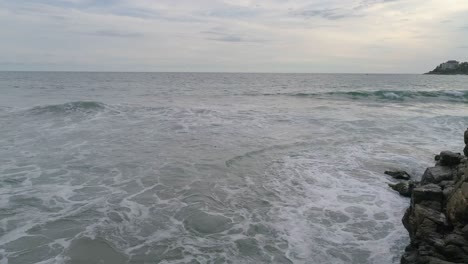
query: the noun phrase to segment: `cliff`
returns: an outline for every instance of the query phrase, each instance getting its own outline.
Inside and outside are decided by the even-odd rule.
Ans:
[[[402,194],[411,197],[410,206],[406,211],[402,221],[409,234],[411,241],[401,259],[401,264],[445,264],[468,263],[468,159],[468,129],[464,138],[466,146],[464,152],[465,156],[446,150],[436,157],[436,163],[434,167],[427,168],[420,182],[406,181],[390,186]]]
[[[464,62],[460,63],[456,61],[449,61],[445,63],[443,63],[438,66],[433,70],[425,74],[433,74],[448,75],[467,74],[468,76],[468,62]]]

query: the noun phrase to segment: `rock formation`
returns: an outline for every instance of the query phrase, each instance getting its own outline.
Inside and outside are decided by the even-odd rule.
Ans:
[[[461,63],[457,61],[453,60],[452,60],[441,64],[438,66],[433,70],[425,74],[432,74],[449,75],[464,74],[468,74],[468,62],[463,62]]]
[[[468,129],[467,129],[464,134],[464,144],[465,142],[464,154],[467,158],[468,156]]]
[[[443,264],[468,263],[468,163],[467,158],[457,153],[443,151],[439,156],[435,166],[427,169],[419,182],[404,182],[394,185],[396,190],[411,198],[410,206],[406,211],[402,221],[409,234],[411,241],[401,259],[401,264]],[[466,146],[464,152],[467,157],[468,143],[468,130],[463,134]]]

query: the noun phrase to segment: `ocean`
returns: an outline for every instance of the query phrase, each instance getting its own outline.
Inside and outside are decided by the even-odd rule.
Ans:
[[[418,179],[440,150],[462,151],[464,130],[468,127],[468,76],[328,74],[166,73],[92,73],[0,72],[0,264],[35,263],[314,263],[397,263],[410,239],[400,220],[410,201],[387,187],[394,180],[382,173],[386,170],[404,169]]]

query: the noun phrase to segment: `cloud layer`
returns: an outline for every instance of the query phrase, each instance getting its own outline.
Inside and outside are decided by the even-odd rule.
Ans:
[[[0,0],[0,35],[0,70],[141,71],[210,71],[259,72],[379,72],[390,73],[403,72],[414,73],[426,71],[442,61],[449,59],[468,60],[468,21],[468,1],[462,0],[279,0],[250,1],[246,0],[86,0]]]

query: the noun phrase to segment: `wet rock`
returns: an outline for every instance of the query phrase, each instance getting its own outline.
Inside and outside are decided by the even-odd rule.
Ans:
[[[413,212],[415,219],[416,223],[414,224],[419,224],[423,222],[426,218],[427,219],[433,222],[438,225],[447,225],[447,221],[445,215],[441,212],[428,207],[417,204],[416,204],[414,208],[414,212]]]
[[[439,161],[441,166],[454,166],[460,164],[461,159],[461,155],[459,153],[455,153],[450,151],[444,151],[440,153],[440,159]]]
[[[443,189],[443,192],[444,200],[448,200],[453,194],[455,189],[454,186],[448,186]]]
[[[463,152],[464,152],[464,155],[468,157],[468,145],[466,145]]]
[[[468,246],[468,240],[461,235],[460,234],[450,233],[452,234],[448,234],[444,239],[446,245],[455,245],[460,247],[464,247]]]
[[[428,184],[426,185],[420,186],[414,189],[412,193],[412,204],[416,204],[420,203],[424,201],[432,201],[441,202],[443,198],[443,194],[442,190],[440,186],[435,184]]]
[[[433,257],[423,257],[425,258],[420,258],[422,259],[418,262],[416,262],[414,263],[421,264],[463,264],[461,263],[451,262],[443,260]]]
[[[441,252],[447,259],[448,260],[458,263],[468,263],[468,256],[461,247],[454,245],[446,245],[446,246],[442,248]]]
[[[408,181],[410,182],[402,182],[395,184],[388,184],[392,189],[398,192],[399,192],[399,194],[405,197],[411,197],[412,192],[415,187],[416,186],[414,182]]]
[[[396,179],[407,180],[408,180],[412,177],[405,171],[401,170],[396,170],[394,171],[385,171],[384,173],[390,176],[391,176]]]
[[[449,187],[453,187],[455,185],[455,181],[451,180],[453,181],[443,181],[438,184],[440,186],[444,189]]]
[[[465,227],[461,229],[461,234],[465,237],[463,238],[468,239],[468,225],[465,226]]]
[[[468,145],[468,128],[464,133],[464,141],[465,145]]]
[[[463,182],[460,187],[456,189],[454,193],[449,200],[447,204],[447,213],[448,217],[453,223],[465,225],[468,223],[468,182]]]
[[[438,225],[434,222],[427,218],[420,217],[423,219],[419,223],[417,222],[414,224],[418,225],[417,229],[413,237],[416,239],[428,244],[428,245],[441,247],[443,244],[443,236],[437,231]],[[429,246],[426,254],[422,248],[420,250],[420,255],[433,255],[433,248]]]
[[[454,176],[454,172],[452,168],[444,166],[435,166],[437,167],[433,167],[427,168],[422,177],[421,182],[422,185],[432,183],[436,184],[446,180],[453,180]]]
[[[418,262],[419,257],[416,250],[415,250],[411,248],[410,249],[406,249],[406,251],[401,258],[400,263],[403,264],[417,264]]]

